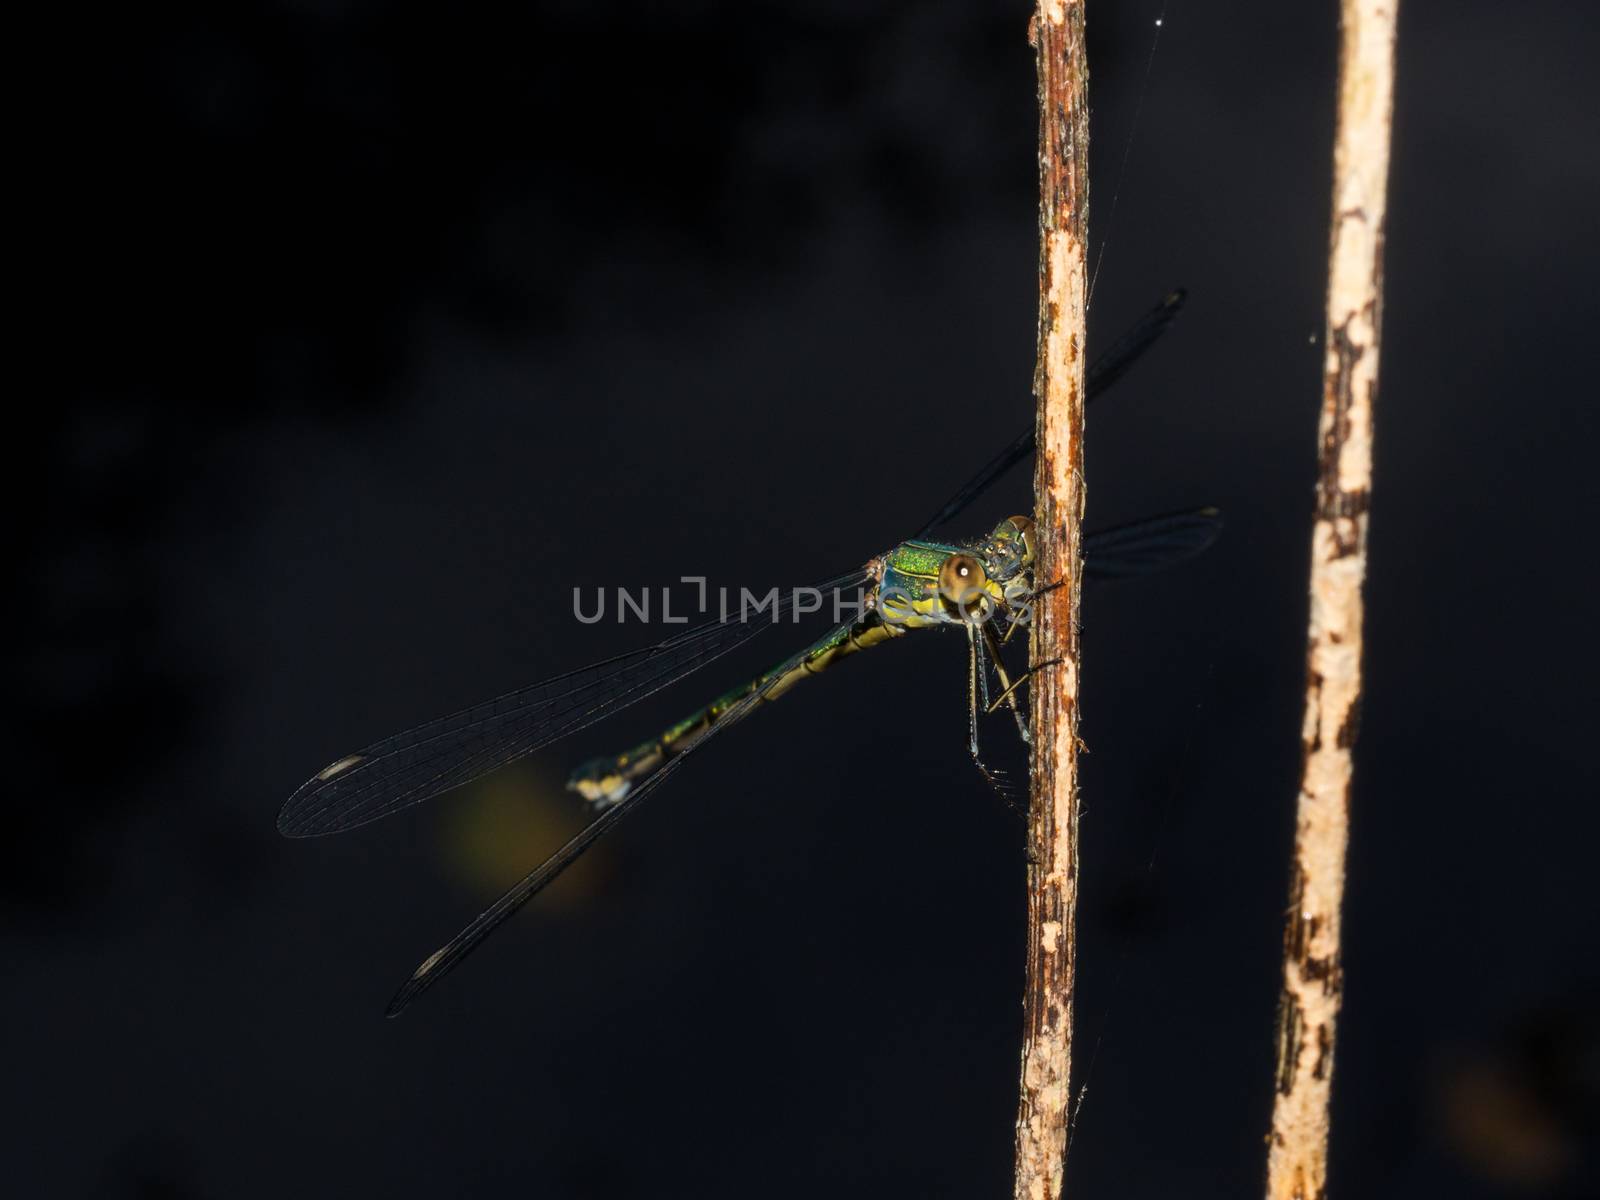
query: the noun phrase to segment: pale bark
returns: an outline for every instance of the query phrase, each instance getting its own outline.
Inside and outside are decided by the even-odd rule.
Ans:
[[[1016,1200],[1054,1200],[1061,1195],[1069,1116],[1077,893],[1077,802],[1079,649],[1078,618],[1082,563],[1083,467],[1088,118],[1083,2],[1040,1],[1029,30],[1037,55],[1040,113],[1040,306],[1035,390],[1037,399],[1036,527],[1038,534],[1038,581],[1063,583],[1036,602],[1031,651],[1034,663],[1052,663],[1031,679],[1032,785],[1029,826],[1028,942],[1019,1110],[1016,1127]]]
[[[1270,1200],[1318,1200],[1326,1196],[1330,1096],[1337,1020],[1342,988],[1340,908],[1344,889],[1354,742],[1361,689],[1363,600],[1381,311],[1382,260],[1389,154],[1397,0],[1344,0],[1327,300],[1323,400],[1319,431],[1319,477],[1312,533],[1307,683],[1302,735],[1304,747],[1279,1014],[1277,1083],[1269,1142],[1267,1194]]]

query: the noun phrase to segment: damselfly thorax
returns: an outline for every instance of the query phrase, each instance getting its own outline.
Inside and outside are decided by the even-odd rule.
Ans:
[[[1009,623],[1025,612],[1032,590],[1034,540],[1032,519],[1015,515],[1000,523],[985,539],[966,545],[917,540],[902,543],[882,558],[876,596],[877,608],[885,621],[907,629],[982,623],[998,618]]]

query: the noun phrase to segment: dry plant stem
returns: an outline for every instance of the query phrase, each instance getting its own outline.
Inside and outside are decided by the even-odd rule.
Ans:
[[[1060,662],[1032,676],[1032,747],[1028,885],[1028,943],[1019,1111],[1016,1126],[1015,1196],[1020,1200],[1054,1200],[1061,1195],[1069,1115],[1077,885],[1077,797],[1079,652],[1078,619],[1082,556],[1083,470],[1088,118],[1083,4],[1041,0],[1029,30],[1037,55],[1040,114],[1040,307],[1035,391],[1038,403],[1035,489],[1040,581],[1068,583],[1038,598],[1032,630],[1032,662]]]
[[[1397,0],[1344,0],[1330,248],[1323,400],[1319,431],[1319,478],[1313,527],[1303,772],[1300,786],[1279,1018],[1277,1085],[1269,1144],[1267,1196],[1273,1200],[1316,1200],[1326,1195],[1329,1102],[1337,1017],[1342,989],[1340,928],[1357,708],[1361,693],[1362,599],[1372,461],[1373,414],[1378,378],[1383,244],[1389,155]]]

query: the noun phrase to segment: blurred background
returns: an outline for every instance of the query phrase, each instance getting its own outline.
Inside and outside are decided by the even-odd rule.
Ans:
[[[585,814],[560,785],[574,761],[625,747],[791,649],[789,632],[518,767],[359,833],[299,843],[275,835],[279,803],[324,763],[408,724],[655,639],[660,629],[573,620],[572,588],[661,586],[687,574],[761,588],[830,576],[895,543],[1032,417],[1036,260],[1033,69],[1024,3],[853,0],[493,5],[254,1],[73,11],[48,38],[31,234],[52,265],[38,286],[51,388],[12,419],[17,717],[0,886],[6,1190],[25,1197],[1008,1195],[1019,1042],[1024,828],[972,770],[964,745],[964,645],[918,636],[849,662],[724,738],[400,1021],[382,1008],[413,966],[578,827]],[[1596,926],[1593,273],[1600,242],[1594,23],[1583,5],[1403,3],[1371,561],[1367,695],[1358,753],[1332,1178],[1339,1196],[1594,1196],[1600,1029]],[[1225,537],[1202,561],[1087,598],[1081,986],[1069,1191],[1080,1196],[1252,1196],[1263,1178],[1281,931],[1297,774],[1337,6],[1093,0],[1088,13],[1093,89],[1093,336],[1101,347],[1176,284],[1192,292],[1182,321],[1090,417],[1090,526],[1211,502],[1226,510]],[[971,534],[1030,504],[1023,470],[968,514]],[[1025,770],[1007,721],[984,728],[995,765]]]

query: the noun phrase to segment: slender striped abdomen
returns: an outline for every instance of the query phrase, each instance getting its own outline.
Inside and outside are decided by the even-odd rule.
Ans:
[[[799,656],[717,698],[713,702],[663,731],[659,736],[619,755],[592,760],[573,771],[567,786],[600,807],[618,802],[635,786],[677,754],[682,753],[713,727],[731,707],[765,687],[764,702],[777,699],[804,677],[821,672],[837,660],[905,632],[901,626],[884,624],[873,611],[861,620],[833,630]]]

